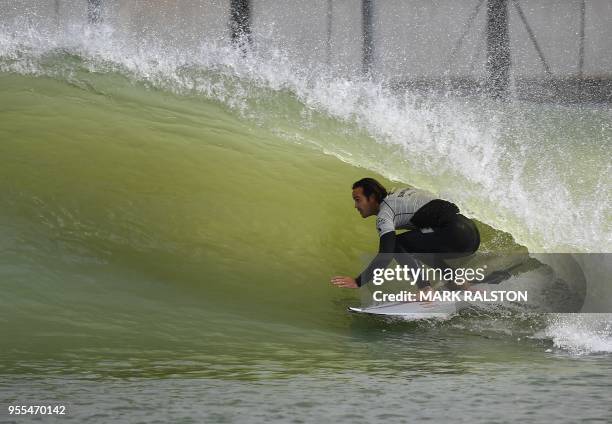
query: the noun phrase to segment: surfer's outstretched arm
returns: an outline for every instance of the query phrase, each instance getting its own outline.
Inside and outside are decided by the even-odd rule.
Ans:
[[[359,287],[371,281],[373,277],[374,270],[378,268],[386,268],[393,258],[393,254],[395,251],[396,239],[396,235],[395,231],[391,231],[384,234],[380,237],[378,254],[358,277],[355,278],[356,283]]]
[[[393,257],[393,254],[395,250],[396,236],[395,231],[391,231],[384,234],[380,237],[378,254],[358,277],[354,278],[345,276],[336,276],[331,279],[332,284],[344,288],[357,288],[369,282],[373,277],[374,269],[381,268],[386,268]]]

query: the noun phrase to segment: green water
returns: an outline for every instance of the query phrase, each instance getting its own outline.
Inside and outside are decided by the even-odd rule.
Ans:
[[[609,392],[612,363],[609,354],[578,356],[554,345],[550,338],[533,337],[547,326],[546,317],[461,315],[443,323],[386,322],[347,315],[346,307],[360,302],[357,292],[335,289],[328,283],[332,274],[356,275],[364,265],[363,257],[378,245],[374,224],[354,211],[350,188],[353,181],[368,174],[390,186],[399,185],[376,173],[325,153],[313,140],[342,148],[351,140],[357,148],[374,144],[365,131],[330,118],[316,117],[300,128],[285,119],[299,103],[290,93],[274,93],[263,108],[279,113],[253,117],[203,96],[175,94],[147,86],[115,73],[85,75],[71,79],[1,73],[0,78],[0,223],[0,275],[3,291],[0,301],[0,393],[2,406],[46,401],[68,405],[68,418],[78,422],[124,420],[153,422],[350,420],[357,422],[388,419],[447,419],[471,421],[475,419],[573,422],[576,416],[604,422],[610,417]],[[515,248],[511,235],[479,222],[483,250]],[[380,153],[393,147],[373,145]]]
[[[18,338],[26,321],[39,332],[53,334],[53,340],[67,338],[57,346],[87,347],[87,340],[126,342],[167,343],[166,337],[196,344],[203,327],[226,327],[224,320],[256,319],[301,328],[307,332],[323,329],[343,329],[350,320],[334,306],[356,299],[353,293],[338,292],[328,284],[330,275],[355,273],[364,265],[361,256],[377,244],[376,235],[353,208],[349,185],[366,172],[306,147],[293,145],[241,120],[217,104],[196,99],[181,98],[115,81],[101,81],[122,94],[109,96],[45,78],[3,76],[1,88],[7,98],[2,155],[12,159],[3,170],[5,233],[2,255],[12,295],[4,298],[4,309]],[[23,342],[48,344],[47,339],[24,337]],[[492,237],[483,227],[483,246]],[[14,299],[32,299],[32,303],[15,303]],[[237,336],[244,337],[243,329],[236,325]],[[73,339],[75,332],[85,338]]]

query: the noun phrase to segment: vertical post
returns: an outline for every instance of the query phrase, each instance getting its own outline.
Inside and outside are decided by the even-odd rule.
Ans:
[[[327,19],[327,29],[326,52],[326,61],[327,65],[330,65],[331,59],[332,42],[332,38],[333,10],[333,0],[328,0]]]
[[[510,63],[511,65],[508,25],[508,0],[487,0],[487,68],[488,76],[487,87],[492,97],[499,98],[505,97],[509,85]]]
[[[584,77],[583,76],[584,56],[585,32],[585,0],[581,0],[580,7],[580,19],[579,42],[579,54],[578,73],[580,78]]]
[[[102,0],[88,0],[88,22],[91,24],[96,24],[101,22],[101,16]]]
[[[55,9],[56,26],[59,28],[60,26],[60,0],[55,0],[55,5],[54,3]]]
[[[374,45],[373,42],[373,0],[362,0],[362,32],[363,42],[362,65],[363,73],[367,75],[371,75],[373,62]]]
[[[250,0],[230,0],[230,29],[232,42],[242,44],[245,42],[250,43],[251,39],[251,27],[250,29],[251,13]]]

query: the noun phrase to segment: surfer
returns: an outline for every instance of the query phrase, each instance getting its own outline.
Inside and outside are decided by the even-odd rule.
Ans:
[[[376,215],[376,228],[380,237],[378,254],[360,275],[355,278],[348,276],[334,276],[331,280],[332,284],[342,288],[357,288],[371,281],[376,268],[385,268],[394,257],[400,263],[407,263],[411,266],[417,266],[414,257],[433,267],[444,269],[450,268],[445,260],[469,255],[475,252],[480,244],[479,232],[473,221],[459,213],[459,209],[455,204],[439,198],[424,190],[406,188],[389,193],[379,182],[372,178],[363,178],[353,184],[352,193],[355,207],[363,218]],[[429,281],[417,281],[417,285],[421,291],[430,291],[431,287]],[[397,235],[395,229],[407,229],[412,230]],[[458,289],[457,284],[450,283],[446,286],[451,289]]]

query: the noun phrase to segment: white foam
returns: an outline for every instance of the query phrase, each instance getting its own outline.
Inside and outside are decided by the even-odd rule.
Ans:
[[[558,314],[548,318],[548,324],[544,330],[535,336],[551,339],[555,347],[567,351],[572,354],[580,355],[598,353],[608,353],[612,352],[612,314]]]

